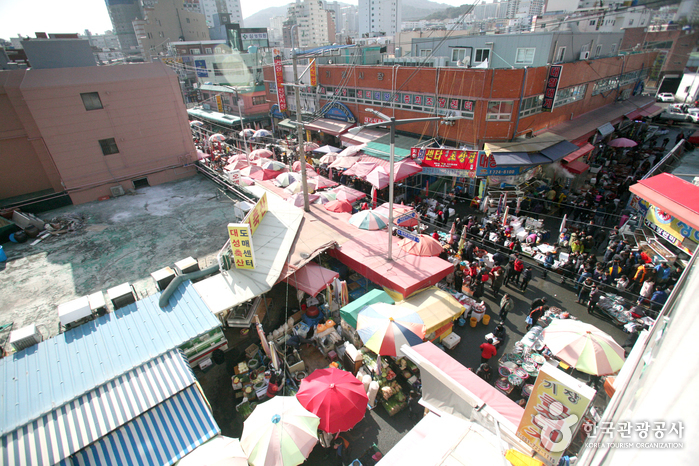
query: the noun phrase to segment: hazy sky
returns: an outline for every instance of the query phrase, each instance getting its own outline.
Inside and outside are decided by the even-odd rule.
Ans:
[[[104,0],[67,0],[63,2],[58,2],[54,0],[0,0],[0,37],[7,40],[20,34],[33,37],[35,32],[60,33],[83,33],[86,28],[95,33],[101,33],[112,28]],[[247,17],[264,8],[289,4],[290,0],[241,0],[243,16]],[[438,0],[439,3],[445,3],[457,6],[467,2],[463,0]],[[344,0],[342,3],[357,4],[357,0]]]

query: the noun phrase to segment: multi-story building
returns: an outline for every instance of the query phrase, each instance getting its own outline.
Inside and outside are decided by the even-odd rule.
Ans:
[[[270,18],[270,25],[268,29],[270,35],[269,40],[271,44],[280,45],[283,43],[283,32],[284,22],[286,21],[286,17],[282,16],[277,16]]]
[[[284,48],[293,48],[298,47],[299,41],[299,32],[295,17],[287,18],[283,24],[282,32],[283,38],[282,43]]]
[[[402,6],[400,0],[359,0],[358,6],[359,18],[358,33],[363,37],[371,37],[385,35],[390,36],[394,36],[401,31],[402,19]]]
[[[196,41],[209,40],[209,32],[205,19],[202,14],[185,9],[182,5],[181,0],[149,0],[143,2],[144,19],[132,22],[137,33],[139,43],[148,62],[158,55],[166,55],[170,42],[185,41]]]
[[[297,1],[289,6],[288,14],[289,18],[295,19],[296,29],[298,29],[298,41],[295,47],[307,48],[330,44],[334,42],[334,31],[334,27],[330,27],[330,17],[322,1],[314,0],[295,0]],[[333,34],[330,38],[330,32]]]
[[[0,198],[6,199],[18,196],[32,197],[34,193],[67,193],[75,205],[112,195],[111,188],[119,186],[127,190],[142,186],[158,184],[194,174],[192,163],[197,159],[176,74],[161,63],[98,67],[17,70],[0,72],[0,113],[3,123],[0,127],[0,165],[3,175],[0,185]]]
[[[376,116],[365,109],[373,108],[398,119],[418,118],[433,115],[452,115],[462,117],[452,125],[418,123],[402,125],[401,130],[424,139],[435,138],[449,146],[481,148],[485,142],[508,141],[541,133],[584,114],[632,97],[655,59],[655,53],[635,54],[563,63],[560,71],[558,85],[550,111],[544,109],[544,86],[549,81],[550,65],[533,65],[526,68],[488,69],[472,69],[452,67],[372,66],[322,65],[318,67],[319,91],[306,92],[307,97],[317,99],[316,109],[339,109],[348,115],[346,121],[361,124],[376,122]],[[270,67],[265,69],[265,79],[269,89],[275,90],[273,71]],[[582,133],[569,136],[570,141],[591,136],[582,125],[576,125]],[[625,111],[630,112],[635,109],[634,103],[629,103]],[[270,91],[268,98],[272,102],[276,101],[275,93]],[[590,128],[594,135],[596,126]],[[619,121],[625,113],[619,113]],[[294,90],[287,88],[289,95]]]
[[[89,30],[85,30],[85,35],[88,39],[97,59],[101,63],[108,63],[116,60],[120,60],[124,58],[124,56],[121,52],[121,47],[117,35],[108,31],[104,34],[92,34]]]
[[[225,15],[228,23],[235,23],[243,25],[243,18],[240,0],[184,0],[184,8],[188,10],[200,13],[204,15],[206,19],[206,25],[209,27],[214,27],[216,23],[215,18],[216,15]]]
[[[126,53],[139,53],[139,43],[134,29],[133,20],[143,20],[143,15],[139,0],[105,0],[109,14],[113,27],[113,31],[117,36],[123,52]]]

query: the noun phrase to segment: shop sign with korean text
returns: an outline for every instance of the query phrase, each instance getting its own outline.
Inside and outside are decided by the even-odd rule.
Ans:
[[[252,239],[251,226],[246,223],[229,223],[227,227],[230,241],[231,255],[233,262],[237,269],[255,269],[255,260]]]
[[[547,363],[541,368],[524,411],[522,418],[517,430],[516,435],[538,453],[547,465],[552,466],[557,465],[561,456],[569,445],[581,424],[592,399],[596,391],[557,368]]]
[[[644,220],[644,225],[675,246],[691,254],[694,248],[687,248],[684,243],[686,239],[695,243],[699,243],[699,232],[684,222],[676,218],[635,195],[634,195],[629,206],[640,212],[641,216]]]
[[[310,85],[313,86],[317,86],[317,68],[316,61],[314,58],[311,62],[309,71],[310,77]]]
[[[264,217],[268,211],[268,205],[266,193],[265,192],[258,202],[253,207],[248,213],[242,223],[249,223],[251,230],[251,235],[253,235]]]
[[[557,89],[558,88],[562,71],[562,65],[554,65],[549,68],[549,74],[546,83],[542,108],[542,110],[548,112],[552,111],[554,105]]]
[[[283,68],[281,56],[281,53],[279,49],[274,49],[274,63],[275,79],[277,95],[278,99],[279,111],[283,112],[287,111],[287,107],[286,96],[284,87],[283,82]]]
[[[411,156],[416,162],[424,167],[428,167],[463,170],[471,172],[475,172],[478,161],[478,151],[445,149],[423,148],[413,147],[411,150]]]
[[[509,165],[501,166],[497,165],[494,157],[485,151],[480,151],[476,172],[476,176],[480,177],[497,176],[516,176],[531,167],[526,167]]]

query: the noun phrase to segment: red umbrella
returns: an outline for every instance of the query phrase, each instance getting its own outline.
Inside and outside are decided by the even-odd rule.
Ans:
[[[320,418],[320,429],[329,433],[339,433],[353,428],[364,416],[367,408],[368,398],[363,385],[355,376],[348,372],[334,368],[316,370],[307,377],[302,380],[300,388],[296,396],[302,406]]]
[[[324,205],[327,210],[333,212],[340,212],[351,213],[353,209],[351,204],[344,200],[336,200],[328,202]]]

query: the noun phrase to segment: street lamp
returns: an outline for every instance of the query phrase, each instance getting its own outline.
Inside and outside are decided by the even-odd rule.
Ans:
[[[382,126],[389,126],[390,130],[389,174],[389,208],[388,243],[387,260],[393,260],[392,255],[393,214],[394,182],[395,135],[395,126],[418,122],[439,121],[455,121],[463,117],[431,117],[397,120],[382,113],[370,108],[366,108],[365,111],[369,112],[384,120],[383,122],[374,123],[362,126],[361,128],[370,128]]]

